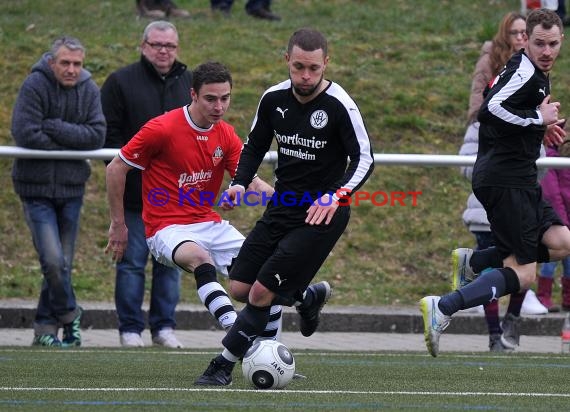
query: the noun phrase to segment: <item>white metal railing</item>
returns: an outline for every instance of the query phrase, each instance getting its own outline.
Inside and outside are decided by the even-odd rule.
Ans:
[[[425,154],[389,154],[375,153],[374,158],[375,164],[392,165],[429,166],[473,166],[476,156],[445,155]],[[118,153],[118,149],[101,149],[89,151],[74,151],[70,150],[60,151],[53,151],[35,150],[12,146],[0,146],[0,157],[19,158],[67,159],[83,159],[110,160]],[[560,157],[557,158],[551,157],[541,158],[537,161],[538,168],[570,168],[570,158]],[[271,151],[264,156],[264,163],[276,164],[277,160],[277,152]]]

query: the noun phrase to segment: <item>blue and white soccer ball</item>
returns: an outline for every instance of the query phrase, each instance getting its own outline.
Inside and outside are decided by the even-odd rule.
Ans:
[[[293,355],[285,345],[275,340],[261,340],[253,344],[244,355],[242,363],[242,370],[245,379],[259,389],[275,389],[284,388],[293,378],[295,371],[295,361]]]

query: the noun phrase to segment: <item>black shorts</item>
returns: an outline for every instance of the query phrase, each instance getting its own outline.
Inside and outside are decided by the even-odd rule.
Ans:
[[[551,206],[542,197],[542,191],[539,185],[535,188],[522,189],[498,187],[486,187],[474,189],[474,193],[485,209],[491,228],[497,249],[503,259],[513,254],[520,265],[537,262],[542,238],[547,229],[553,225],[563,225],[563,223]]]
[[[280,296],[293,302],[308,286],[346,228],[350,217],[350,207],[342,206],[337,209],[330,223],[312,226],[305,223],[307,207],[290,207],[270,204],[262,217],[245,240],[236,259],[233,263],[229,275],[230,279],[252,284],[257,280],[270,290]]]

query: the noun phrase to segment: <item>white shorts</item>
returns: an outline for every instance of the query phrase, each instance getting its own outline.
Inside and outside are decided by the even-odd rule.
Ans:
[[[220,222],[207,222],[183,225],[170,225],[160,230],[146,240],[150,251],[157,261],[168,266],[179,268],[173,261],[173,252],[179,245],[187,241],[192,241],[208,251],[218,272],[227,277],[228,275],[227,267],[232,263],[232,259],[236,258],[244,240],[244,236],[227,221],[223,220]]]

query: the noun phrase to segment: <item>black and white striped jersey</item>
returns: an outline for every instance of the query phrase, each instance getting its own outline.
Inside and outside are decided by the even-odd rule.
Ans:
[[[473,188],[492,186],[519,188],[535,187],[538,183],[536,161],[539,157],[541,146],[546,128],[539,107],[545,97],[550,94],[550,82],[548,77],[531,62],[522,49],[513,55],[503,70],[491,84],[478,115],[480,123],[478,156],[473,171]]]
[[[326,192],[333,193],[342,188],[353,192],[359,189],[370,175],[374,167],[373,154],[369,137],[359,109],[347,92],[340,86],[333,82],[320,94],[316,98],[305,104],[300,103],[294,96],[291,87],[291,81],[287,80],[271,87],[261,97],[248,139],[244,146],[232,184],[239,184],[247,187],[257,170],[265,154],[269,150],[273,140],[277,143],[278,158],[275,188],[278,193],[288,192],[298,197],[310,194],[313,199]]]

